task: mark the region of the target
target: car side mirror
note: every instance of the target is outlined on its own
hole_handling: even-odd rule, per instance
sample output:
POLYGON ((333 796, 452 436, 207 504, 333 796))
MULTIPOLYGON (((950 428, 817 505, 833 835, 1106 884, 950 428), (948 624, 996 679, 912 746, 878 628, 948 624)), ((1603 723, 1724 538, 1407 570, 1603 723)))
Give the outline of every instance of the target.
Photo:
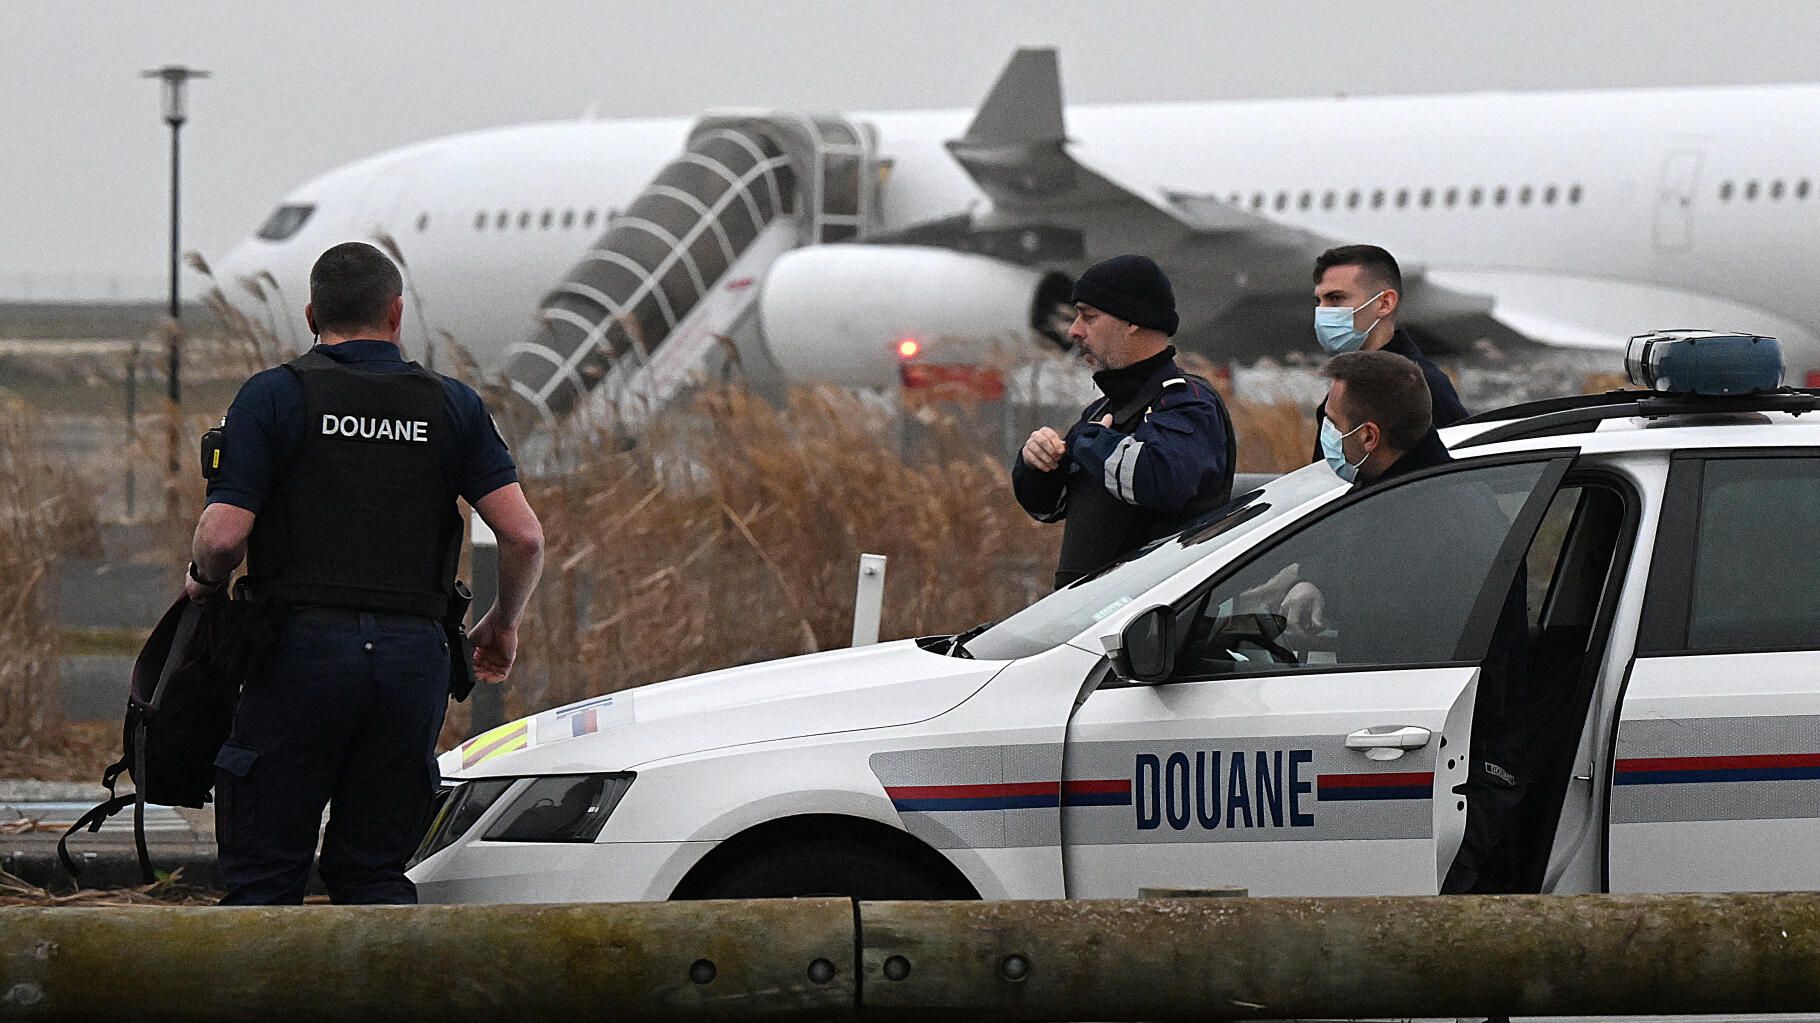
POLYGON ((1175 650, 1174 634, 1175 617, 1173 608, 1160 605, 1145 610, 1129 621, 1117 637, 1106 637, 1103 642, 1115 673, 1125 681, 1144 684, 1155 684, 1167 681, 1173 673, 1175 650))

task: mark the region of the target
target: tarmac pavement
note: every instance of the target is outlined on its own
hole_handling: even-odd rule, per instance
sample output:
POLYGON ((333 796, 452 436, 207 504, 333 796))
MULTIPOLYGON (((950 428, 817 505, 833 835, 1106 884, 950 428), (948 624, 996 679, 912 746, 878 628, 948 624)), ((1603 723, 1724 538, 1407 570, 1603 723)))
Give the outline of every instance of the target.
MULTIPOLYGON (((0 869, 39 887, 65 892, 76 885, 56 857, 57 840, 80 815, 107 797, 106 789, 90 784, 0 780, 0 869)), ((164 873, 180 868, 187 883, 216 888, 213 810, 147 805, 146 840, 153 869, 164 873)), ((142 884, 133 839, 133 812, 130 805, 103 824, 98 833, 81 832, 71 837, 67 848, 82 870, 80 885, 87 888, 127 887, 142 884)))

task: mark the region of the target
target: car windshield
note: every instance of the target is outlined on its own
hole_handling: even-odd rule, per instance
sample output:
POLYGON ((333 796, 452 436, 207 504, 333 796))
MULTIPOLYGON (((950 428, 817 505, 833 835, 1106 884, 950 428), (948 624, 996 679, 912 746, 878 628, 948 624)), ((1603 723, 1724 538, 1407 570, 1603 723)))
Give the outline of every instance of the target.
POLYGON ((980 659, 1011 659, 1033 655, 1069 640, 1188 566, 1319 496, 1345 486, 1324 463, 1315 463, 1270 482, 1266 487, 1244 494, 1182 533, 1160 540, 1099 572, 1055 592, 965 642, 965 652, 980 659))

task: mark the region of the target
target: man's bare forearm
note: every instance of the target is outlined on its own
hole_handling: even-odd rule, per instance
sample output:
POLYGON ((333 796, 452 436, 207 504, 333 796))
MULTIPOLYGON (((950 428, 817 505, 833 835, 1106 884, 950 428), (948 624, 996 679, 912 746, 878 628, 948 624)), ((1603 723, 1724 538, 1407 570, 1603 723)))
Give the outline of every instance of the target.
POLYGON ((199 520, 192 542, 192 558, 200 574, 209 580, 224 581, 239 567, 246 555, 248 538, 255 518, 253 513, 229 504, 212 504, 205 508, 199 520))
POLYGON ((509 629, 516 629, 531 595, 541 575, 543 559, 543 541, 540 534, 534 538, 516 541, 500 540, 498 594, 494 610, 490 612, 501 625, 509 629))
POLYGON ((488 615, 496 626, 514 631, 541 574, 544 546, 544 536, 540 522, 525 500, 521 487, 516 482, 500 487, 475 503, 476 510, 495 534, 499 547, 499 575, 498 594, 494 608, 488 615))

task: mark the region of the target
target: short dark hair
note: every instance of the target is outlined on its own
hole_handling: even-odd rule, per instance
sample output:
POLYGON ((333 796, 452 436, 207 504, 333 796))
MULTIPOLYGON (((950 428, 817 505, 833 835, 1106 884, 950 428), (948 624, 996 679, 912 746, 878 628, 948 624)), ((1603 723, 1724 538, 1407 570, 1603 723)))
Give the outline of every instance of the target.
POLYGON ((1322 367, 1322 375, 1345 386, 1346 410, 1355 427, 1361 422, 1370 421, 1377 424, 1389 446, 1399 452, 1411 450, 1431 429, 1433 420, 1431 394, 1421 369, 1405 357, 1386 351, 1360 351, 1335 356, 1322 367))
POLYGON ((402 295, 403 284, 400 272, 394 263, 376 247, 362 242, 345 242, 332 247, 322 254, 312 268, 310 278, 310 297, 316 331, 343 334, 383 326, 391 303, 402 295))
POLYGON ((1403 283, 1399 265, 1388 251, 1378 246, 1366 244, 1357 244, 1330 248, 1317 257, 1313 273, 1313 283, 1318 285, 1327 270, 1339 266, 1359 266, 1377 283, 1386 288, 1402 293, 1403 283))

